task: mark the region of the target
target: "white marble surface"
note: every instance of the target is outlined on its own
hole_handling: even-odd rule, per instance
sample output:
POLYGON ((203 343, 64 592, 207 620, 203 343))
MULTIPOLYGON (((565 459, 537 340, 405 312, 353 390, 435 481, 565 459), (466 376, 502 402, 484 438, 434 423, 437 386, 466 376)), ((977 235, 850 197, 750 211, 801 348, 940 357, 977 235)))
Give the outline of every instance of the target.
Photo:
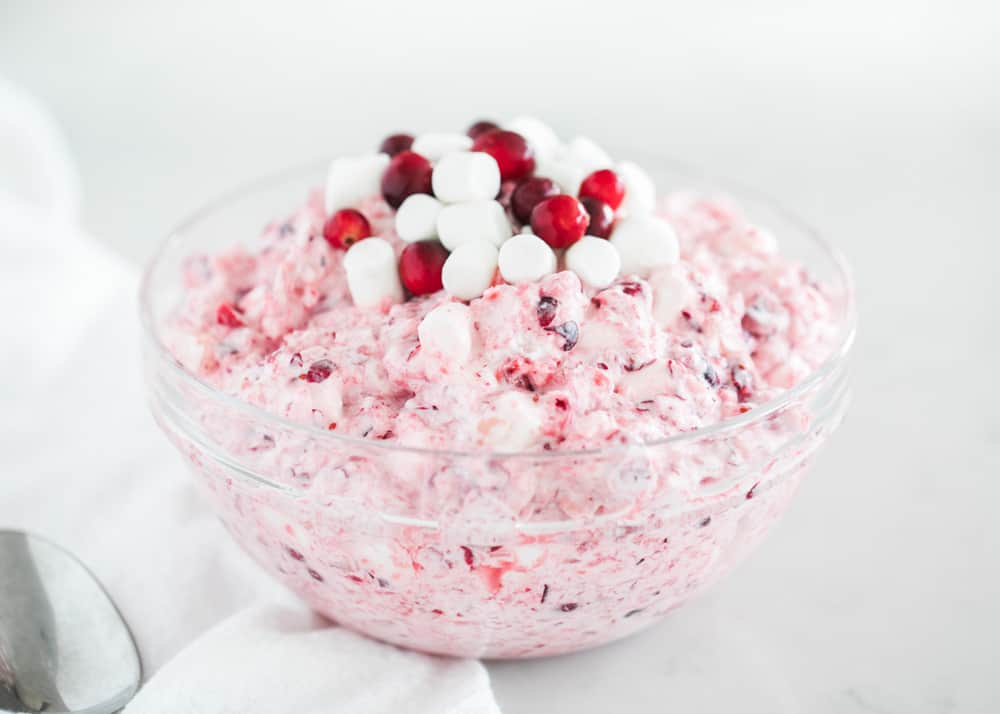
POLYGON ((370 145, 389 129, 463 125, 469 118, 527 111, 550 117, 558 126, 615 142, 625 135, 679 159, 760 187, 808 216, 840 245, 855 265, 862 325, 855 355, 855 405, 780 526, 749 562, 712 592, 643 635, 593 652, 550 660, 490 665, 496 691, 507 714, 674 711, 943 713, 1000 711, 1000 524, 1000 377, 1000 53, 995 42, 998 17, 986 3, 805 4, 775 1, 655 10, 623 0, 610 20, 583 4, 564 12, 515 1, 505 12, 450 2, 340 9, 325 3, 291 3, 280 15, 267 15, 266 3, 150 3, 7 0, 0 8, 0 71, 34 91, 56 111, 81 162, 87 226, 131 258, 141 261, 172 222, 211 195, 246 178, 357 144, 370 145), (562 16, 562 35, 549 27, 562 16))

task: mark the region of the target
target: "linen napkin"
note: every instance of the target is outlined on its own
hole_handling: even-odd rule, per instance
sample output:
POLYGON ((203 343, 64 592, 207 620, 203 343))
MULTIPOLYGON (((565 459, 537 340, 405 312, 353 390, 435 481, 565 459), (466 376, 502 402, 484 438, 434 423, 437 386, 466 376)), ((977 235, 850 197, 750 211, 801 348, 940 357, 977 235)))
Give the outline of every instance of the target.
POLYGON ((360 636, 312 615, 286 591, 257 570, 198 498, 181 462, 148 415, 142 395, 135 270, 82 233, 77 225, 78 185, 65 145, 50 116, 24 93, 0 79, 0 376, 0 452, 4 456, 0 483, 0 528, 20 528, 44 535, 70 549, 92 569, 121 610, 139 646, 147 683, 126 710, 127 714, 255 714, 333 712, 498 713, 485 669, 478 662, 434 657, 408 652, 360 636))

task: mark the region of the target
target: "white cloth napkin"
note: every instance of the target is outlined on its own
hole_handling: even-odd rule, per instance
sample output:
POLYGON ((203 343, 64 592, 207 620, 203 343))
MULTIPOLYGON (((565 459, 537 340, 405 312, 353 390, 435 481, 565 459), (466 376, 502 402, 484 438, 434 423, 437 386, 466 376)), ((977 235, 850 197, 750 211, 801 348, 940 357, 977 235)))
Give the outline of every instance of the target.
POLYGON ((0 528, 18 528, 40 533, 66 546, 92 568, 121 610, 138 642, 147 682, 127 710, 127 714, 256 714, 333 712, 498 713, 485 669, 476 661, 427 657, 372 641, 317 618, 255 567, 229 538, 206 505, 199 501, 181 462, 148 415, 142 395, 135 271, 81 233, 77 225, 78 187, 60 135, 48 115, 22 92, 0 79, 0 397, 4 409, 0 410, 0 528))

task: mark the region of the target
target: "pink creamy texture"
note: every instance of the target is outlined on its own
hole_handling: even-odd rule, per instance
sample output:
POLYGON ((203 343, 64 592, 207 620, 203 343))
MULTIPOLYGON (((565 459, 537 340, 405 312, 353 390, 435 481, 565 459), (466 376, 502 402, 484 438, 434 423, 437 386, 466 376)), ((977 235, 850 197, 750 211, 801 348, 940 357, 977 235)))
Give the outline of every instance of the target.
MULTIPOLYGON (((783 410, 720 436, 644 447, 644 443, 717 423, 771 399, 807 376, 830 352, 839 320, 832 302, 800 267, 779 255, 767 233, 747 224, 728 203, 688 194, 665 196, 658 210, 680 234, 681 262, 642 279, 626 275, 604 291, 584 289, 575 274, 563 271, 522 287, 498 284, 470 303, 476 326, 472 356, 462 365, 421 351, 416 329, 424 315, 448 298, 441 293, 372 311, 353 308, 344 277, 343 255, 319 237, 324 215, 318 195, 288 221, 270 226, 256 246, 188 260, 183 303, 165 327, 169 347, 182 365, 221 391, 291 420, 356 439, 336 441, 250 416, 201 393, 185 398, 185 420, 163 415, 160 420, 195 468, 228 530, 260 563, 320 612, 371 636, 426 651, 466 656, 519 657, 555 654, 600 644, 643 628, 712 583, 749 552, 785 509, 811 456, 843 414, 842 390, 804 397, 783 410), (469 451, 471 455, 386 448, 393 446, 469 451), (278 486, 265 486, 244 476, 247 470, 278 486)), ((392 231, 392 210, 374 198, 362 207, 378 234, 403 247, 392 231)))
MULTIPOLYGON (((350 436, 391 441, 412 447, 511 451, 591 449, 608 443, 646 442, 709 425, 765 402, 802 379, 827 356, 834 331, 828 299, 802 269, 776 253, 768 235, 748 224, 728 205, 683 194, 663 200, 661 213, 680 233, 681 264, 656 270, 645 280, 628 275, 601 292, 584 288, 574 273, 563 271, 526 286, 497 285, 471 302, 476 338, 472 357, 464 365, 421 351, 416 329, 428 311, 450 299, 444 292, 375 310, 353 307, 342 267, 344 252, 330 248, 320 235, 324 212, 317 197, 288 222, 270 227, 258 247, 191 260, 186 301, 174 325, 173 351, 183 364, 217 388, 283 417, 350 436), (529 433, 510 434, 503 428, 513 392, 529 433), (246 326, 233 329, 216 321, 220 305, 235 306, 246 326), (686 297, 660 321, 661 293, 678 291, 686 297)), ((391 209, 375 199, 365 207, 378 235, 390 236, 399 251, 404 244, 391 231, 391 209)))

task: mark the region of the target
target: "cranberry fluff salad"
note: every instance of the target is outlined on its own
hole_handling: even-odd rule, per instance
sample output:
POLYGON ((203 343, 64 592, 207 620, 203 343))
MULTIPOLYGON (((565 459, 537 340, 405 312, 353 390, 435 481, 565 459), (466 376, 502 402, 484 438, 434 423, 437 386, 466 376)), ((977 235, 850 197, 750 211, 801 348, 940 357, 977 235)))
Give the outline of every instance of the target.
POLYGON ((295 212, 268 225, 258 241, 185 257, 180 297, 159 331, 167 351, 200 391, 187 393, 183 408, 157 410, 161 423, 194 466, 229 530, 252 555, 321 613, 372 636, 420 650, 468 656, 521 657, 566 652, 618 638, 647 625, 716 579, 756 543, 786 506, 809 457, 840 418, 802 398, 754 419, 754 408, 770 404, 814 374, 835 351, 843 332, 843 309, 825 285, 779 251, 780 237, 751 222, 733 201, 688 190, 658 195, 652 178, 639 164, 613 158, 586 136, 565 142, 540 120, 524 116, 502 124, 478 121, 464 133, 392 134, 374 152, 332 161, 325 182, 295 212))

